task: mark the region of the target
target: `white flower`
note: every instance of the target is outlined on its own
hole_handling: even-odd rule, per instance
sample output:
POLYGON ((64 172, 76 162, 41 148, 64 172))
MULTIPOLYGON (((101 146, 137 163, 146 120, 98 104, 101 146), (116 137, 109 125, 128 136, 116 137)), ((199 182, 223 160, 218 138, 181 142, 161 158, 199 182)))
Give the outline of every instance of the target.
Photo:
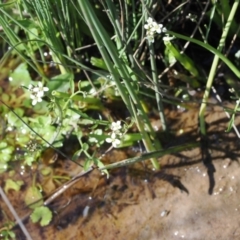
POLYGON ((161 24, 156 24, 158 23, 153 20, 153 19, 149 17, 147 20, 147 24, 144 25, 144 27, 147 31, 147 33, 146 34, 149 41, 150 42, 154 42, 154 34, 158 33, 159 34, 160 34, 167 31, 167 29, 161 24))
POLYGON ((37 85, 39 86, 34 86, 30 84, 28 89, 31 93, 30 97, 32 100, 32 105, 36 105, 38 102, 42 102, 42 98, 44 97, 44 92, 48 91, 49 89, 47 87, 43 87, 43 86, 42 82, 38 82, 37 85))
POLYGON ((145 30, 146 29, 150 29, 151 28, 153 23, 155 22, 153 20, 150 16, 147 20, 147 24, 144 25, 145 30))
POLYGON ((155 33, 161 34, 162 32, 166 32, 166 28, 164 28, 162 24, 159 24, 155 23, 152 28, 152 31, 157 32, 155 33))
POLYGON ((111 127, 110 127, 113 132, 118 132, 122 127, 121 126, 121 122, 119 121, 115 122, 113 122, 111 123, 111 127))
POLYGON ((42 97, 37 95, 38 94, 31 94, 30 97, 32 100, 32 105, 36 105, 38 102, 42 102, 42 97))
POLYGON ((38 82, 38 86, 33 88, 32 91, 38 95, 38 96, 43 97, 44 96, 44 92, 47 92, 49 89, 47 87, 43 87, 43 86, 42 82, 38 82))
POLYGON ((113 144, 111 145, 115 148, 122 142, 117 138, 117 134, 113 132, 111 135, 111 137, 106 139, 106 142, 111 143, 113 144))
POLYGON ((30 84, 28 88, 29 91, 32 91, 33 89, 33 85, 30 84))

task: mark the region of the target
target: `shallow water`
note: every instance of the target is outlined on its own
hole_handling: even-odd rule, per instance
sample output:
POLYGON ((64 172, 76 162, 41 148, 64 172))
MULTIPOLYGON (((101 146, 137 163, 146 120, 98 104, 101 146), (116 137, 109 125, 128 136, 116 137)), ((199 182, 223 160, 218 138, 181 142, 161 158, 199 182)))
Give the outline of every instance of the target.
MULTIPOLYGON (((209 125, 208 129, 209 133, 208 153, 211 158, 203 164, 201 151, 199 148, 186 150, 178 154, 164 156, 160 160, 162 167, 160 171, 154 172, 147 161, 144 165, 140 163, 133 166, 112 171, 109 179, 102 175, 96 170, 83 177, 62 195, 49 205, 55 213, 53 220, 49 226, 42 228, 26 219, 24 223, 33 239, 127 239, 212 239, 240 239, 240 232, 239 228, 240 222, 240 191, 239 140, 233 132, 229 133, 225 132, 228 120, 220 107, 209 108, 206 118, 209 125)), ((171 123, 171 128, 177 135, 174 140, 164 145, 169 146, 191 141, 199 140, 197 125, 197 111, 193 110, 183 113, 169 112, 168 116, 171 123)), ((18 213, 22 218, 29 211, 23 208, 24 204, 22 198, 24 194, 24 189, 19 193, 11 192, 7 195, 18 213)), ((127 153, 115 150, 105 156, 110 162, 127 158, 127 153)), ((21 231, 16 228, 17 239, 26 239, 21 231)), ((77 171, 70 163, 64 165, 68 171, 77 171)), ((1 201, 1 208, 7 212, 6 205, 1 201)), ((151 121, 161 127, 158 121, 151 121)), ((237 116, 236 125, 240 121, 237 116)), ((1 218, 1 223, 5 220, 1 218)))

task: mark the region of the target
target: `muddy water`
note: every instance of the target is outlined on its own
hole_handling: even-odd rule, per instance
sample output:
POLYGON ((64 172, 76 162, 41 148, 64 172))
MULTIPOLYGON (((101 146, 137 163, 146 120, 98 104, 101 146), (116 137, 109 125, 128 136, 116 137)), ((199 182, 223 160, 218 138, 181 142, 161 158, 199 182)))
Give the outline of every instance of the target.
MULTIPOLYGON (((24 221, 25 225, 33 239, 115 239, 194 239, 198 240, 207 239, 240 239, 240 190, 239 141, 234 132, 229 133, 225 132, 228 121, 221 107, 213 107, 208 109, 206 118, 208 125, 208 159, 202 162, 202 153, 199 148, 187 150, 177 154, 165 156, 158 160, 162 163, 162 169, 156 172, 151 170, 149 163, 135 165, 128 168, 123 168, 112 171, 109 179, 102 175, 96 170, 83 177, 62 195, 49 205, 54 212, 54 218, 48 227, 40 228, 38 224, 32 224, 28 218, 24 221)), ((167 146, 174 145, 186 142, 200 140, 197 128, 197 111, 193 110, 181 113, 175 112, 168 112, 168 120, 171 124, 171 129, 177 136, 170 142, 164 144, 167 146)), ((11 192, 7 195, 21 217, 28 213, 23 204, 24 187, 20 193, 11 192)), ((114 161, 123 159, 127 157, 126 153, 115 150, 107 155, 108 161, 114 161)), ((25 239, 20 229, 15 229, 18 239, 25 239)), ((154 127, 162 128, 157 120, 153 120, 154 127)), ((66 170, 71 171, 71 163, 66 163, 66 170)), ((1 208, 8 212, 7 208, 1 200, 1 208)), ((240 121, 237 116, 236 125, 240 121)), ((11 213, 6 214, 11 218, 11 213)), ((1 220, 2 224, 4 220, 2 216, 1 220)))

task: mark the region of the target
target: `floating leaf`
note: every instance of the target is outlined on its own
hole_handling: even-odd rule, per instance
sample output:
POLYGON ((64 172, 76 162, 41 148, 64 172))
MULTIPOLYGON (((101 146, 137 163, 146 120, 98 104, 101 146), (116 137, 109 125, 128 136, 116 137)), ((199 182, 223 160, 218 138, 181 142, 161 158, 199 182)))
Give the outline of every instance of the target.
POLYGON ((35 223, 39 221, 41 226, 45 226, 49 224, 52 219, 52 212, 49 210, 50 209, 44 206, 40 206, 40 207, 35 208, 33 212, 30 216, 33 223, 35 223), (40 220, 41 218, 41 222, 40 220))

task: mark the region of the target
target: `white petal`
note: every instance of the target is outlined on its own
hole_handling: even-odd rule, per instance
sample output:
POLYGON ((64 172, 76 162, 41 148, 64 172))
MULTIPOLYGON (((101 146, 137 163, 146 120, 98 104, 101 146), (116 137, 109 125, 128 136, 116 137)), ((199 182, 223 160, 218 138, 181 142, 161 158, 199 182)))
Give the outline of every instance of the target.
POLYGON ((145 23, 144 28, 148 30, 151 26, 147 24, 146 25, 145 23))
POLYGON ((40 92, 36 93, 36 96, 41 98, 42 97, 44 96, 44 92, 42 91, 38 91, 40 92))
POLYGON ((109 143, 112 143, 112 138, 106 138, 106 140, 105 141, 109 143))
POLYGON ((42 82, 38 82, 39 89, 40 88, 44 87, 43 86, 42 82))
POLYGON ((40 90, 39 87, 35 87, 31 90, 34 92, 38 92, 40 90))
POLYGON ((150 22, 150 24, 153 23, 153 20, 150 16, 147 20, 148 25, 150 22))
POLYGON ((118 139, 115 139, 112 143, 113 147, 115 147, 115 148, 122 142, 118 139))
POLYGON ((42 98, 40 97, 38 97, 37 101, 40 102, 42 102, 42 98))

